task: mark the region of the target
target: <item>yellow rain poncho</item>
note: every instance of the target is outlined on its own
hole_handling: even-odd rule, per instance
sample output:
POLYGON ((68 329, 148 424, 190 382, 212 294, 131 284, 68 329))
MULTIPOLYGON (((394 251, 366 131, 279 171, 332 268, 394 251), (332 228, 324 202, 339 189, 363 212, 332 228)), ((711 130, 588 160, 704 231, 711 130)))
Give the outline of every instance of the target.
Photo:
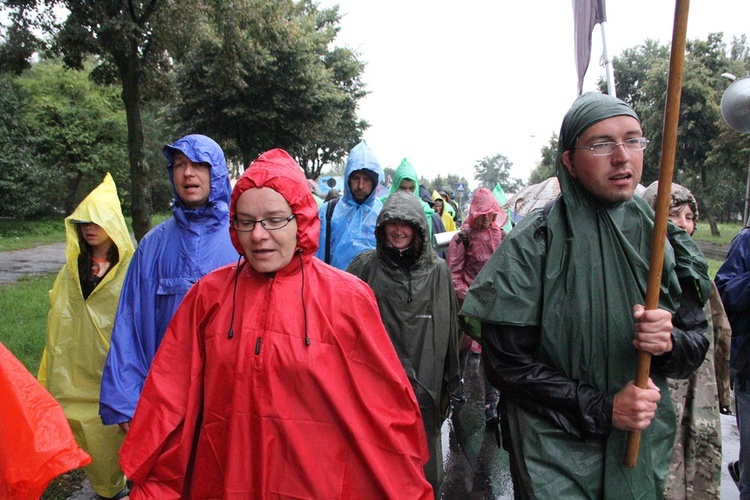
POLYGON ((437 200, 439 199, 443 201, 443 211, 441 215, 441 219, 444 225, 447 233, 448 232, 457 230, 455 223, 451 214, 449 210, 453 210, 449 202, 442 197, 436 190, 433 190, 432 197, 433 200, 437 200))
POLYGON ((118 426, 103 426, 98 413, 98 408, 102 370, 109 347, 112 326, 124 277, 134 249, 121 209, 114 181, 108 173, 103 182, 87 196, 70 216, 65 219, 67 244, 66 249, 66 263, 59 273, 50 293, 51 309, 48 315, 46 344, 38 376, 39 380, 62 406, 77 442, 94 460, 85 470, 93 488, 100 495, 111 498, 125 488, 125 478, 118 465, 118 451, 125 436, 118 426), (81 250, 75 221, 91 221, 104 228, 119 250, 119 262, 111 268, 85 301, 79 279, 78 258, 81 250))

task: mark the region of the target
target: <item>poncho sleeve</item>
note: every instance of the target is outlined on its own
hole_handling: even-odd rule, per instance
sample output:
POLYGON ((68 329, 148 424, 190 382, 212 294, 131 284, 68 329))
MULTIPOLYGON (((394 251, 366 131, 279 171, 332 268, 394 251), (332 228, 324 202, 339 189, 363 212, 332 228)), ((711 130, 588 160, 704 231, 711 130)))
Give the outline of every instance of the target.
POLYGON ((204 352, 202 347, 200 330, 201 320, 205 315, 199 293, 199 287, 195 286, 185 297, 172 320, 153 363, 129 431, 120 453, 120 463, 124 472, 136 485, 131 493, 131 498, 181 498, 189 494, 186 478, 192 446, 185 446, 184 442, 191 442, 199 424, 203 385, 204 352))
MULTIPOLYGON (((735 237, 732 243, 726 260, 717 273, 715 281, 725 309, 729 313, 741 313, 750 309, 750 274, 750 229, 746 228, 735 237)), ((743 334, 747 331, 738 331, 734 334, 743 334)))
POLYGON ((148 311, 153 312, 153 305, 145 306, 146 301, 155 300, 148 291, 145 276, 144 247, 140 246, 135 252, 124 281, 113 326, 110 349, 103 370, 99 410, 104 425, 113 425, 131 420, 144 382, 148 373, 151 358, 144 350, 144 329, 142 321, 151 321, 148 311))
POLYGON ((449 266, 452 280, 459 303, 463 303, 468 289, 468 284, 464 281, 463 270, 465 263, 466 248, 460 237, 457 233, 450 241, 446 260, 449 266))

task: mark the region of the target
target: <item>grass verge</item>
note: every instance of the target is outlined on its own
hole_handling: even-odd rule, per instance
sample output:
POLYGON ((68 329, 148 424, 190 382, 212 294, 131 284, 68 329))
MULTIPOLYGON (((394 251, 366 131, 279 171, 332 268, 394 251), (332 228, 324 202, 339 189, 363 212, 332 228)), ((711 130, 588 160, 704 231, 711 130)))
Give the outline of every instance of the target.
POLYGON ((56 274, 26 276, 16 283, 0 285, 0 340, 24 365, 32 374, 36 375, 45 343, 46 331, 46 318, 50 308, 48 294, 52 287, 56 274))
POLYGON ((708 222, 704 221, 699 221, 697 225, 697 229, 693 236, 696 240, 708 242, 719 245, 728 245, 736 234, 744 227, 741 223, 718 223, 718 225, 720 236, 712 236, 708 222))
POLYGON ((65 236, 64 225, 61 218, 42 218, 44 219, 29 220, 0 219, 0 251, 5 251, 31 248, 38 245, 54 243, 65 241, 65 236))
MULTIPOLYGON (((65 238, 64 217, 48 217, 39 219, 31 220, 0 219, 0 251, 8 251, 32 248, 39 245, 64 242, 65 238)), ((151 222, 152 227, 171 217, 171 212, 153 214, 151 222)), ((131 217, 125 217, 128 229, 132 234, 132 221, 131 217)))
MULTIPOLYGON (((52 287, 56 274, 27 276, 15 283, 0 285, 0 340, 23 364, 35 377, 37 373, 46 337, 46 319, 49 308, 48 292, 52 287)), ((77 469, 61 475, 51 481, 41 498, 45 500, 65 500, 80 488, 85 475, 82 469, 77 469)))

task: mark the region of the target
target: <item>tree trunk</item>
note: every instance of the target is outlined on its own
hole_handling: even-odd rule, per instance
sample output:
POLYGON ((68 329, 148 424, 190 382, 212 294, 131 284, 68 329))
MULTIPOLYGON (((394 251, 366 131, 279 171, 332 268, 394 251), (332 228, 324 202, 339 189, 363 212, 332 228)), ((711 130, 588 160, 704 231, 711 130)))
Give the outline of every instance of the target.
POLYGON ((123 86, 122 98, 125 105, 128 133, 128 150, 131 178, 131 206, 132 224, 136 239, 140 241, 150 228, 150 223, 152 207, 151 181, 145 163, 143 127, 141 116, 141 101, 138 74, 136 68, 138 63, 133 59, 137 56, 129 55, 126 68, 119 68, 123 86))
POLYGON ((711 235, 714 237, 716 237, 720 236, 720 233, 716 219, 711 213, 706 213, 706 217, 709 223, 711 235))

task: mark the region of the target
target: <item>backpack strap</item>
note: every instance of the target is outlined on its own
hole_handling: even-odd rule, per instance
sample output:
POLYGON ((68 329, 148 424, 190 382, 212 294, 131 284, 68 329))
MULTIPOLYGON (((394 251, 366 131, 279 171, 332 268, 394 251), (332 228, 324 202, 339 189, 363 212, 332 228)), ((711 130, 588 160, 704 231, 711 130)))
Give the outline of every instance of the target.
POLYGON ((541 225, 537 229, 534 234, 539 237, 542 233, 546 235, 547 229, 547 218, 553 207, 558 198, 554 198, 556 199, 551 200, 544 205, 543 210, 543 221, 541 225))
POLYGON ((331 245, 331 219, 336 205, 340 198, 334 198, 328 202, 326 213, 326 217, 325 222, 326 226, 326 237, 325 262, 330 265, 331 245))

